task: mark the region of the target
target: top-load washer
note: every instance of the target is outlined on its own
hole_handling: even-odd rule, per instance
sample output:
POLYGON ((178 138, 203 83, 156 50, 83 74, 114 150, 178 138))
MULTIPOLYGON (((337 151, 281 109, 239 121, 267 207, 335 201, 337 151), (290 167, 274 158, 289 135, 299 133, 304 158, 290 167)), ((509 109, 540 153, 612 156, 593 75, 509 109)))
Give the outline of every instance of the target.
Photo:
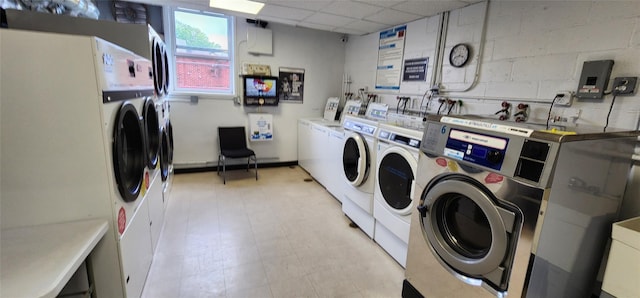
POLYGON ((373 238, 374 234, 375 222, 373 216, 373 197, 375 177, 376 170, 375 166, 376 156, 376 142, 375 135, 378 128, 378 122, 353 116, 345 116, 343 120, 343 126, 345 130, 345 134, 342 155, 342 174, 344 178, 345 187, 342 202, 342 211, 369 236, 373 238))
POLYGON ((96 294, 108 297, 140 296, 152 258, 152 244, 150 226, 149 195, 153 192, 144 178, 147 157, 142 115, 145 100, 154 96, 152 71, 150 61, 118 46, 94 37, 66 35, 15 30, 0 30, 1 71, 0 76, 2 105, 1 128, 1 224, 3 228, 27 226, 91 218, 103 218, 109 221, 109 230, 90 256, 93 265, 96 294))
POLYGON ((637 131, 617 131, 583 127, 577 128, 555 127, 550 130, 543 125, 497 122, 493 120, 468 116, 463 117, 429 116, 421 145, 416 185, 417 211, 412 213, 403 297, 446 296, 477 297, 522 297, 587 297, 599 295, 598 271, 602 262, 612 223, 617 220, 617 214, 623 198, 637 131), (458 163, 461 167, 444 167, 451 162, 458 163), (441 165, 441 171, 432 171, 434 164, 441 165))
POLYGON ((422 135, 421 131, 380 122, 377 135, 377 155, 373 212, 375 220, 375 227, 374 240, 384 249, 400 264, 404 267, 406 263, 407 245, 409 238, 409 228, 411 212, 414 208, 414 198, 413 194, 417 172, 419 151, 422 135))

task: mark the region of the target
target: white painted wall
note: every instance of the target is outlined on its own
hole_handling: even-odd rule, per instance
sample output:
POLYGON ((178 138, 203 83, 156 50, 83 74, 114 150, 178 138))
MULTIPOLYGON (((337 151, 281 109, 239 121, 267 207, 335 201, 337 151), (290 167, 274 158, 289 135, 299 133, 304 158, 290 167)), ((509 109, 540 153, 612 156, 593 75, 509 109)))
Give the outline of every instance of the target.
MULTIPOLYGON (((304 104, 292 103, 281 103, 276 107, 255 108, 237 105, 230 99, 200 96, 197 104, 190 103, 187 96, 171 96, 171 117, 174 128, 175 145, 174 160, 176 167, 198 167, 216 165, 218 151, 217 126, 240 125, 249 126, 247 113, 263 112, 273 114, 274 141, 264 142, 253 142, 249 144, 256 152, 259 162, 288 162, 297 160, 297 118, 321 117, 327 97, 340 96, 344 59, 344 47, 339 34, 275 24, 269 24, 268 28, 273 31, 273 56, 254 56, 247 53, 246 46, 247 23, 244 18, 236 18, 236 68, 246 62, 270 65, 273 75, 277 75, 279 67, 305 68, 304 97, 304 104)), ((236 89, 241 92, 242 82, 238 79, 235 83, 240 84, 236 89)))
MULTIPOLYGON (((609 59, 615 60, 610 82, 617 76, 640 76, 640 1, 492 1, 489 7, 486 32, 486 40, 482 48, 482 56, 478 57, 480 46, 485 3, 481 3, 451 11, 447 33, 442 85, 443 90, 460 89, 471 84, 477 65, 480 69, 477 85, 466 92, 452 92, 444 94, 454 99, 462 98, 464 104, 461 113, 491 115, 499 110, 501 101, 507 100, 515 104, 527 101, 531 108, 530 119, 537 121, 546 121, 549 105, 558 90, 576 91, 583 61, 609 59), (471 43, 474 57, 464 68, 458 69, 449 66, 448 57, 450 50, 456 43, 471 43)), ((351 90, 366 87, 380 95, 381 100, 395 110, 398 94, 420 98, 428 88, 434 63, 435 48, 439 16, 407 23, 405 58, 430 57, 427 81, 420 83, 401 83, 400 92, 378 92, 374 90, 378 39, 377 33, 351 38, 347 44, 345 71, 353 82, 351 90)), ((604 100, 588 101, 575 101, 571 108, 555 107, 552 114, 565 117, 580 109, 580 116, 575 123, 599 126, 604 125, 612 97, 607 95, 604 100)), ((634 96, 617 98, 610 119, 610 126, 628 129, 636 129, 640 118, 640 92, 634 96)), ((624 217, 640 215, 640 167, 636 166, 630 176, 626 197, 630 199, 622 212, 624 217)), ((439 104, 433 103, 430 110, 435 113, 439 104)))

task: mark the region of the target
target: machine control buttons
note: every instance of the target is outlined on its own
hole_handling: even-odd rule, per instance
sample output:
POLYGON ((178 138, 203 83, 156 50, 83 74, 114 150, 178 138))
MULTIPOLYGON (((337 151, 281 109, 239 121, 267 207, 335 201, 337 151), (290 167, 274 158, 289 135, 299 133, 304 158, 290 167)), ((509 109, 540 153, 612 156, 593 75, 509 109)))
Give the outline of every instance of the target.
POLYGON ((495 163, 500 163, 503 159, 504 158, 504 154, 502 153, 503 152, 490 150, 487 155, 487 160, 492 163, 497 164, 495 163))

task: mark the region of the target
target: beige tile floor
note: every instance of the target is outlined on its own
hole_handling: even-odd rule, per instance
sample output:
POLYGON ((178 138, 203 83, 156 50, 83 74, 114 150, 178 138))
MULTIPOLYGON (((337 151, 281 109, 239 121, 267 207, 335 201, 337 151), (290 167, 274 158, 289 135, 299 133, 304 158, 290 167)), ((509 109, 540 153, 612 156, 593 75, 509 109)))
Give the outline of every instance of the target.
POLYGON ((389 255, 361 231, 348 226, 349 221, 342 212, 340 203, 316 182, 303 182, 309 175, 299 167, 259 169, 259 180, 255 181, 252 171, 237 170, 228 172, 227 185, 222 185, 222 179, 213 172, 176 175, 170 200, 165 215, 165 223, 142 297, 389 297, 400 297, 404 271, 389 255))

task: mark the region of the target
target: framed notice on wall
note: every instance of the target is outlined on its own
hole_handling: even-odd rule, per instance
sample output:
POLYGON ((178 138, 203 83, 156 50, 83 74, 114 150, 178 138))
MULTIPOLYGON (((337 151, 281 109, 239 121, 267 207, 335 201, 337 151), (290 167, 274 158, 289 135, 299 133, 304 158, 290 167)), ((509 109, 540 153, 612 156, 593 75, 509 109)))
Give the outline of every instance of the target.
POLYGON ((305 70, 298 68, 292 68, 280 67, 279 70, 279 81, 280 87, 279 98, 280 102, 288 102, 303 103, 304 78, 304 74, 305 70))
POLYGON ((404 65, 403 77, 402 81, 426 81, 426 75, 427 67, 429 59, 427 56, 426 58, 408 59, 405 60, 404 65))
POLYGON ((248 113, 249 119, 249 141, 269 141, 273 139, 273 118, 271 114, 261 113, 248 113))
POLYGON ((407 26, 404 25, 380 32, 379 42, 378 61, 376 75, 376 81, 375 88, 377 89, 400 90, 400 80, 402 72, 402 64, 404 53, 404 48, 407 26))

